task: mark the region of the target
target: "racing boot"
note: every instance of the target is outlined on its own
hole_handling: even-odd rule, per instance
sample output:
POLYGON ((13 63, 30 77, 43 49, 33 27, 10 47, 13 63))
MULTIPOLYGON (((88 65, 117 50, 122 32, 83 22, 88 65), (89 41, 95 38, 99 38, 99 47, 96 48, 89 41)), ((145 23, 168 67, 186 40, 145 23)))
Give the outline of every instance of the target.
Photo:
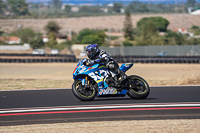
POLYGON ((120 81, 117 76, 113 77, 114 79, 115 87, 122 87, 120 85, 127 77, 127 76, 124 72, 119 69, 116 71, 117 73, 121 78, 120 81))
POLYGON ((115 87, 120 87, 120 84, 117 76, 114 76, 113 78, 114 80, 113 81, 115 85, 115 87))
POLYGON ((127 77, 127 76, 124 72, 119 69, 118 70, 118 74, 119 74, 121 78, 118 82, 120 85, 127 77))

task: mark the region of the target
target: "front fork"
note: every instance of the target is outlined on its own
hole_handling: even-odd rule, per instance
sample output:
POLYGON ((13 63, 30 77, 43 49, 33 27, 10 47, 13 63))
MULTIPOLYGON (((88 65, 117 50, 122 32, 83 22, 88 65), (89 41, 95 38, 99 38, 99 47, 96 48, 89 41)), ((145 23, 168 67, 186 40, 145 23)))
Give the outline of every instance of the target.
POLYGON ((86 87, 84 88, 90 88, 89 84, 89 80, 87 76, 83 79, 82 80, 82 85, 86 87))

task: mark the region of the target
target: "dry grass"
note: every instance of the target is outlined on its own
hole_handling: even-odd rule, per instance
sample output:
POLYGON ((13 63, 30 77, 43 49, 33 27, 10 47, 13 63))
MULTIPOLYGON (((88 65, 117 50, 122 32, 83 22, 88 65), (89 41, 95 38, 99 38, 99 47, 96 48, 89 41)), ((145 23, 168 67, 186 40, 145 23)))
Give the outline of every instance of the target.
MULTIPOLYGON (((21 63, 0 63, 0 90, 8 90, 25 89, 29 89, 64 88, 71 88, 73 81, 72 73, 76 65, 75 63, 40 63, 42 64, 36 63, 25 64, 21 63)), ((129 75, 138 75, 142 77, 147 80, 150 86, 173 85, 200 85, 200 64, 136 64, 126 73, 129 75)))
POLYGON ((192 120, 156 120, 152 121, 148 120, 128 121, 117 121, 113 122, 113 121, 92 122, 82 122, 72 123, 52 124, 31 125, 14 126, 0 127, 0 129, 1 133, 36 133, 34 132, 41 133, 47 133, 45 132, 52 133, 61 133, 65 132, 70 133, 118 133, 199 133, 200 129, 200 120, 196 119, 192 120))
MULTIPOLYGON (((44 19, 4 19, 6 20, 1 19, 0 21, 0 25, 1 29, 5 32, 10 32, 17 29, 17 28, 19 24, 23 25, 23 27, 30 27, 37 31, 44 32, 44 26, 50 21, 56 21, 61 27, 61 31, 59 31, 66 34, 69 30, 71 30, 77 32, 85 28, 98 29, 112 29, 119 30, 121 31, 124 25, 124 16, 122 15, 119 15, 115 16, 102 16, 90 17, 70 18, 64 18, 44 19)), ((200 17, 196 15, 184 14, 136 14, 132 15, 132 22, 134 27, 135 27, 137 22, 144 17, 159 16, 166 18, 170 23, 168 28, 171 29, 179 27, 183 28, 187 28, 187 29, 194 25, 199 25, 200 21, 200 17)))

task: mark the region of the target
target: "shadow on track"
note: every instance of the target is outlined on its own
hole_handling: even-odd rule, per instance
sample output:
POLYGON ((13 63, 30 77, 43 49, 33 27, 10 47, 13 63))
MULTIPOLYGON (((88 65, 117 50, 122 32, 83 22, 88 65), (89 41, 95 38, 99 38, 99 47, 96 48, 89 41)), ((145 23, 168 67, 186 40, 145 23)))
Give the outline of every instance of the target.
MULTIPOLYGON (((153 98, 139 99, 125 98, 115 98, 109 97, 111 98, 107 98, 103 97, 105 98, 97 98, 93 100, 94 102, 97 101, 95 102, 100 101, 122 101, 120 100, 127 101, 140 101, 138 100, 146 101, 153 100, 157 100, 157 98, 153 98)), ((91 101, 81 101, 84 102, 93 102, 91 101)))

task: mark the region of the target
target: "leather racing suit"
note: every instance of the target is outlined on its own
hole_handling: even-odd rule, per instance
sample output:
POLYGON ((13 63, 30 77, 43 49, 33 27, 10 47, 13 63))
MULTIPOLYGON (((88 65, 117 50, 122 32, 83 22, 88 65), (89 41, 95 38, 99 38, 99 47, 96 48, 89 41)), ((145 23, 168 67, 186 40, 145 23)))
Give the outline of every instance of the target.
POLYGON ((90 66, 96 64, 96 63, 100 63, 105 65, 107 69, 114 73, 117 73, 115 74, 120 75, 121 79, 119 82, 117 76, 112 77, 114 78, 114 82, 116 86, 120 84, 121 82, 127 78, 127 76, 124 72, 119 69, 119 67, 118 63, 114 60, 113 59, 113 58, 108 55, 105 50, 100 49, 100 50, 96 55, 91 58, 89 59, 91 60, 87 60, 87 64, 90 66))

